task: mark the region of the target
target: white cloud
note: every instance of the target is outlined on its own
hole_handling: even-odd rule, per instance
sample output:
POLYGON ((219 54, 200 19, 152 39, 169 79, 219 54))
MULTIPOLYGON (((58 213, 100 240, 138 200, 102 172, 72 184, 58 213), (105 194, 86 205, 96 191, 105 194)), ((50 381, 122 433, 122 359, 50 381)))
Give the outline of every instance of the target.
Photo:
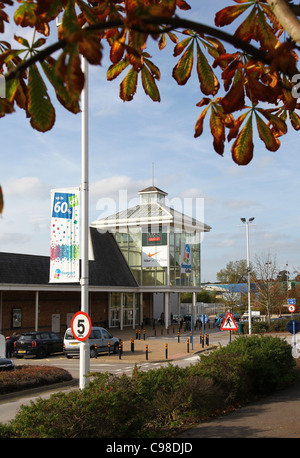
POLYGON ((43 182, 37 177, 24 176, 26 177, 13 178, 3 184, 3 189, 4 195, 16 197, 33 197, 39 199, 45 199, 49 198, 50 192, 50 186, 43 182))

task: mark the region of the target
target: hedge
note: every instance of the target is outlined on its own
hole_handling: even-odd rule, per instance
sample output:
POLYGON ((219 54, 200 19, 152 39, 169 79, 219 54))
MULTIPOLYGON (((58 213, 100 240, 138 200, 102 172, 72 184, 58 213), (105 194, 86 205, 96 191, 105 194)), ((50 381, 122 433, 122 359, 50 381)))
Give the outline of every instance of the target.
POLYGON ((23 365, 21 366, 16 366, 14 371, 6 371, 0 372, 0 395, 36 387, 72 380, 71 374, 65 370, 61 368, 46 366, 39 366, 23 365))
POLYGON ((261 395, 267 394, 279 388, 293 379, 295 362, 291 352, 291 346, 285 341, 276 337, 240 336, 228 346, 216 349, 206 356, 202 356, 197 364, 184 368, 173 366, 169 363, 167 367, 146 371, 142 371, 136 366, 131 377, 124 375, 120 377, 107 373, 93 374, 90 382, 84 390, 54 394, 48 399, 40 399, 28 406, 22 406, 15 418, 6 425, 0 425, 0 437, 24 438, 117 438, 168 437, 219 412, 261 395))

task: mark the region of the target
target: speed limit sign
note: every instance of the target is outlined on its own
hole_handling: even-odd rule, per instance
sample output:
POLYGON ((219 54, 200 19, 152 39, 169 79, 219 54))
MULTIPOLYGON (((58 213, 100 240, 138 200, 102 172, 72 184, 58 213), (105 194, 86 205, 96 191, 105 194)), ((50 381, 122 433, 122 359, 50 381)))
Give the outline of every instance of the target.
POLYGON ((73 335, 75 339, 81 341, 85 341, 89 337, 91 330, 91 321, 89 316, 84 312, 80 311, 75 314, 72 319, 71 324, 71 328, 73 335))
POLYGON ((293 313, 294 311, 295 313, 295 309, 296 309, 294 305, 289 305, 288 308, 289 312, 293 313))

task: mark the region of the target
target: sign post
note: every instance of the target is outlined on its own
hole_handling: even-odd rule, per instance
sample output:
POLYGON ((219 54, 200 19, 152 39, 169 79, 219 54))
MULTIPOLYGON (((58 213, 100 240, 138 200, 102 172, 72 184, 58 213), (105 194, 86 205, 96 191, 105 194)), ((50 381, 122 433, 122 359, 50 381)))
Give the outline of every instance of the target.
POLYGON ((230 312, 228 312, 227 315, 226 315, 221 327, 221 330, 228 330, 229 332, 229 343, 231 343, 231 331, 237 331, 238 329, 238 328, 230 312))
MULTIPOLYGON (((300 324, 294 320, 290 320, 287 326, 288 331, 293 334, 293 346, 292 353, 295 358, 297 356, 296 339, 296 333, 299 332, 300 324)), ((295 306, 296 302, 295 298, 289 298, 288 301, 288 309, 292 316, 293 318, 293 313, 295 312, 296 308, 295 306)))

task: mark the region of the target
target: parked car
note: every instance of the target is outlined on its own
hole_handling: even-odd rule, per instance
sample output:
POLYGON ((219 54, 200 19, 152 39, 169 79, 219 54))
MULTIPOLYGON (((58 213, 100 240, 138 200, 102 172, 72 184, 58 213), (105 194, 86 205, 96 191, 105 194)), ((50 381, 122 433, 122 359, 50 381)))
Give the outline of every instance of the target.
POLYGON ((30 332, 21 334, 18 340, 14 342, 14 354, 17 358, 21 358, 28 355, 37 357, 42 358, 50 354, 63 352, 63 339, 53 332, 40 331, 38 332, 30 332))
MULTIPOLYGON (((87 341, 90 346, 90 356, 95 357, 102 352, 108 352, 108 343, 110 343, 110 348, 113 353, 117 353, 119 348, 119 339, 111 335, 105 328, 101 327, 92 327, 90 335, 87 341)), ((80 347, 80 341, 76 340, 72 333, 71 328, 68 328, 65 333, 63 347, 63 352, 66 356, 68 358, 79 355, 80 347)))
POLYGON ((10 359, 2 357, 0 357, 0 371, 7 371, 14 370, 15 368, 13 361, 10 359))

